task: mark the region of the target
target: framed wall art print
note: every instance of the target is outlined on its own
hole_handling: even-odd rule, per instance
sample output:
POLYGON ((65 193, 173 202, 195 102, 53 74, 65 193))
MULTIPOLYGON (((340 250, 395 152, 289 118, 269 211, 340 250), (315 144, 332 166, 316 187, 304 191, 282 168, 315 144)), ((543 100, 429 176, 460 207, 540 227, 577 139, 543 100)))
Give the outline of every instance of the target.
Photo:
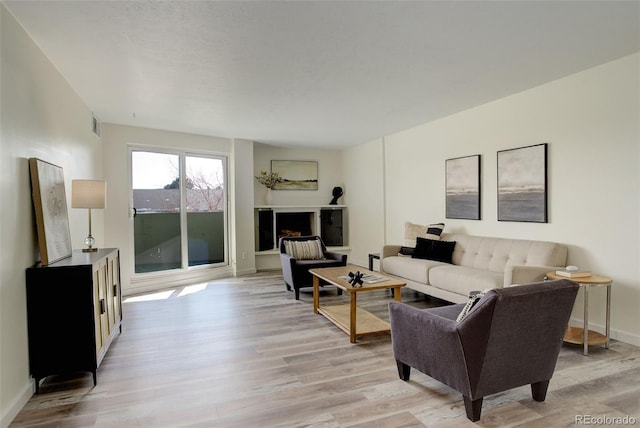
POLYGON ((446 218, 455 219, 462 219, 481 220, 481 209, 480 154, 471 156, 449 159, 445 161, 446 218))
POLYGON ((52 164, 36 158, 29 158, 29 164, 34 208, 40 256, 42 265, 47 265, 70 256, 72 251, 63 171, 61 167, 52 164))
POLYGON ((275 190, 318 190, 318 161, 302 161, 280 160, 271 160, 271 172, 277 172, 284 181, 276 184, 273 188, 275 190))
POLYGON ((501 151, 497 152, 498 221, 511 221, 547 223, 547 143, 501 151))

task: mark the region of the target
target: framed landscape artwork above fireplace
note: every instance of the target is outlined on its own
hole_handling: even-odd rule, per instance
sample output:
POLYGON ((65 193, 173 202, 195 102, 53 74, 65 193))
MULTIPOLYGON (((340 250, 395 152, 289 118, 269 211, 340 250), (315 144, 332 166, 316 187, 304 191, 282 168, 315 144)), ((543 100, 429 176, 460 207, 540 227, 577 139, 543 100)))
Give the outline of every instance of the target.
POLYGON ((283 181, 277 184, 272 188, 275 190, 318 190, 318 161, 302 161, 280 160, 271 160, 271 172, 279 174, 283 181))

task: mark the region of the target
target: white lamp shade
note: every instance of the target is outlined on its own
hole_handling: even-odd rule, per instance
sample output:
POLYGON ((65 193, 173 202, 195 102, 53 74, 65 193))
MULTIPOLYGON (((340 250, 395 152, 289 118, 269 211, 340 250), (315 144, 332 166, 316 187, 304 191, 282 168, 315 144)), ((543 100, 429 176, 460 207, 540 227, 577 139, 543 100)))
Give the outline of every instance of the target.
POLYGON ((98 180, 72 180, 72 208, 78 208, 101 209, 105 208, 106 182, 98 180))

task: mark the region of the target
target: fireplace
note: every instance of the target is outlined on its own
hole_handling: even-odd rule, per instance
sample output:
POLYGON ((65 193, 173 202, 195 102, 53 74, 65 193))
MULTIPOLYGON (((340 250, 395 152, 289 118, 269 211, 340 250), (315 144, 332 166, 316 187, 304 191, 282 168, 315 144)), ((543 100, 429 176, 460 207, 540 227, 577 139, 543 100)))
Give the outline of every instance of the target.
POLYGON ((262 207, 256 208, 256 248, 259 252, 277 249, 278 240, 282 237, 316 235, 321 236, 326 246, 344 246, 344 223, 345 208, 333 206, 301 207, 289 207, 262 207))

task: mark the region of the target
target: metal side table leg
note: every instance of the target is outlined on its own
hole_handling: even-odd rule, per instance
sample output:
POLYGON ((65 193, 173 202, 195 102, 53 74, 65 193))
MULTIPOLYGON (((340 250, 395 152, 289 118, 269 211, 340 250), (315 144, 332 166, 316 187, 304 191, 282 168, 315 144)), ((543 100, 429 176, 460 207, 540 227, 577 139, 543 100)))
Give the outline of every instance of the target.
POLYGON ((606 310, 606 339, 605 348, 609 350, 610 332, 610 316, 611 294, 611 285, 610 283, 607 287, 606 310))
POLYGON ((589 290, 589 286, 584 286, 584 329, 583 334, 584 344, 583 353, 585 356, 588 355, 588 312, 589 298, 588 300, 589 290))

